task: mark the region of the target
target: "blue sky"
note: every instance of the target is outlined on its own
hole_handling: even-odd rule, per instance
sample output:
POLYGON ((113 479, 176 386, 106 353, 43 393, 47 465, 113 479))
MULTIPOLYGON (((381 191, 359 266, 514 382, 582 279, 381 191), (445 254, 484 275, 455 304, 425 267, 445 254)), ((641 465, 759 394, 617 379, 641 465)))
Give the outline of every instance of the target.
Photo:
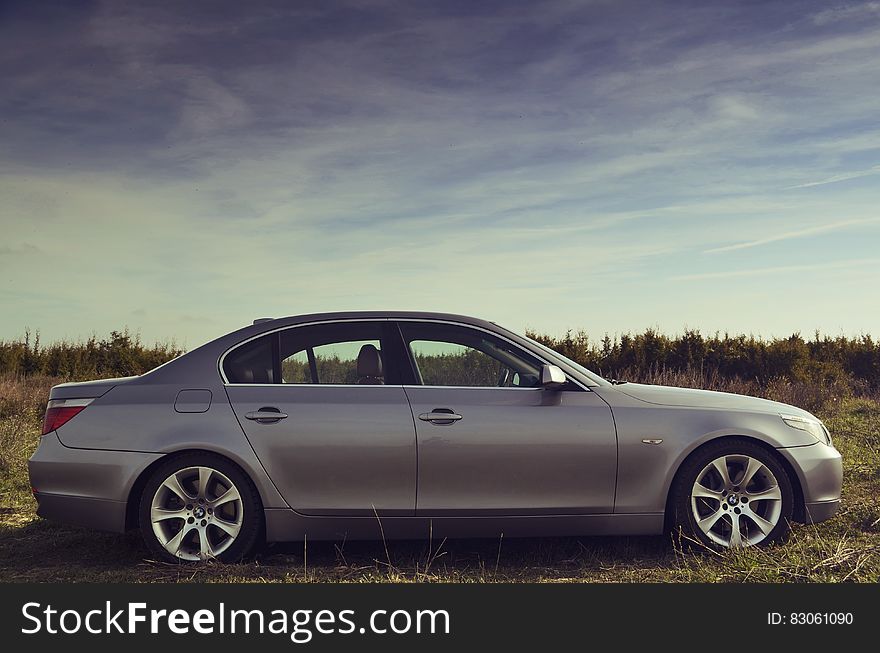
POLYGON ((126 325, 149 340, 173 338, 189 348, 261 316, 332 310, 386 308, 461 312, 556 334, 579 327, 596 336, 654 326, 671 333, 691 328, 771 335, 880 332, 880 2, 370 2, 4 3, 0 9, 0 339, 38 328, 46 339, 102 334, 126 325))

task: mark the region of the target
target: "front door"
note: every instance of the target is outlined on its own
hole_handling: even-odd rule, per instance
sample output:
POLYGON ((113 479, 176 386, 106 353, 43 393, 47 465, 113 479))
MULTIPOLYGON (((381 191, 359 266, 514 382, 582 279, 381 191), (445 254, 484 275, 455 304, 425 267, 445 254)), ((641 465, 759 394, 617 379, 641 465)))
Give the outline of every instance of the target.
POLYGON ((412 416, 398 373, 395 349, 400 347, 398 335, 388 339, 390 324, 385 320, 341 322, 294 327, 261 337, 230 352, 224 360, 228 396, 240 424, 274 484, 291 507, 305 515, 414 515, 416 480, 416 442, 412 416))
POLYGON ((418 437, 418 489, 417 514, 426 516, 461 515, 528 515, 609 513, 613 511, 617 460, 616 433, 610 409, 595 393, 573 385, 556 391, 540 388, 540 360, 508 341, 475 327, 434 322, 399 322, 401 330, 422 384, 405 387, 412 409, 418 437))

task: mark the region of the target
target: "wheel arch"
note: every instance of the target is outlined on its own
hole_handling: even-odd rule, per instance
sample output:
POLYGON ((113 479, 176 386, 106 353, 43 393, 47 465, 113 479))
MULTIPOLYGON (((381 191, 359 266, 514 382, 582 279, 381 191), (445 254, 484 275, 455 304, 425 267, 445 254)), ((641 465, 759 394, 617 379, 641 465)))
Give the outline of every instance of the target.
MULTIPOLYGON (((126 500, 125 521, 125 531, 133 530, 139 527, 138 521, 139 505, 144 488, 158 467, 176 458, 190 454, 205 454, 220 457, 238 469, 256 488, 260 503, 260 512, 263 512, 265 504, 260 488, 251 475, 243 466, 231 457, 221 452, 209 449, 193 448, 185 448, 168 453, 156 459, 143 469, 132 484, 126 500)), ((265 532, 265 517, 261 521, 265 532)))
POLYGON ((794 493, 793 520, 803 522, 805 513, 805 502, 801 479, 788 459, 778 452, 776 448, 767 442, 754 436, 734 434, 729 434, 709 439, 702 442, 689 451, 679 462, 666 489, 666 495, 664 505, 664 531, 668 532, 672 528, 673 506, 673 491, 686 463, 708 446, 729 440, 744 440, 760 446, 782 466, 788 475, 794 493))

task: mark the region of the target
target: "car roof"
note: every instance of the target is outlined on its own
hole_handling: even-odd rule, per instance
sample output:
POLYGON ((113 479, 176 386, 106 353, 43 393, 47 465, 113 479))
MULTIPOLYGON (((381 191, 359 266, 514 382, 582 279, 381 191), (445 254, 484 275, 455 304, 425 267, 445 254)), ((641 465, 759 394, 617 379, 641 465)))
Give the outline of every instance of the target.
POLYGON ((325 321, 341 319, 420 319, 447 320, 478 325, 495 324, 487 320, 460 314, 422 311, 376 310, 374 311, 352 311, 313 313, 275 318, 260 318, 256 324, 264 328, 299 323, 325 321))

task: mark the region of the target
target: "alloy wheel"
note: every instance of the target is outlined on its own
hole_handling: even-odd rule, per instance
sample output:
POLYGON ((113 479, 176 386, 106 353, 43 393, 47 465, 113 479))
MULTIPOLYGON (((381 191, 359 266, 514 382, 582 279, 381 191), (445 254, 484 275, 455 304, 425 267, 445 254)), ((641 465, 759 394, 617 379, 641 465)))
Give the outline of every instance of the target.
POLYGON ((691 491, 691 510, 697 528, 714 543, 724 547, 733 548, 755 545, 766 539, 778 525, 782 512, 782 492, 775 476, 768 466, 756 458, 741 454, 727 454, 717 458, 705 466, 697 476, 691 491))
POLYGON ((244 513, 242 498, 234 483, 222 472, 207 466, 195 466, 185 468, 172 473, 160 484, 153 496, 150 511, 150 519, 153 532, 161 545, 172 555, 180 559, 193 561, 216 558, 233 544, 242 528, 244 513))

